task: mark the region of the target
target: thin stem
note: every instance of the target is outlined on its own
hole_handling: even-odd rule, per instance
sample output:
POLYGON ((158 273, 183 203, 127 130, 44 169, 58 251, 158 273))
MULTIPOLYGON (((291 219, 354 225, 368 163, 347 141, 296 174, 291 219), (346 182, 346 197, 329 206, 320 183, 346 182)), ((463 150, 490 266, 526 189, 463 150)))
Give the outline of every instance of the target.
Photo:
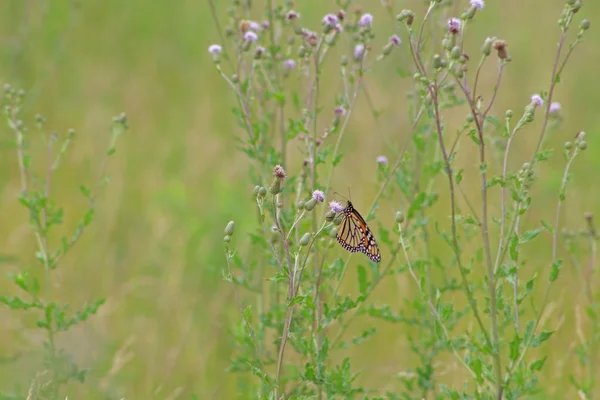
MULTIPOLYGON (((536 317, 534 326, 529 337, 529 339, 524 345, 523 351, 520 353, 518 358, 509 366, 508 371, 504 380, 504 384, 507 385, 511 378, 513 373, 518 367, 524 358, 531 345, 540 322, 547 305, 551 287, 552 287, 552 282, 548 282, 546 287, 541 306, 536 317)), ((557 244, 558 230, 563 201, 563 195, 568 181, 569 171, 572 164, 580 149, 576 148, 566 164, 561 183, 559 199, 557 205, 555 218, 552 237, 552 265, 557 261, 557 244)))
POLYGON ((422 288, 420 280, 416 275, 409 257, 404 240, 404 234, 402 230, 402 224, 398 224, 399 232, 399 242, 401 247, 411 275, 417 286, 421 296, 425 296, 432 313, 440 326, 451 349, 453 354, 456 358, 471 375, 474 378, 476 378, 476 374, 459 354, 452 342, 450 335, 441 318, 435 306, 431 300, 430 294, 422 288))
MULTIPOLYGON (((366 57, 367 53, 366 49, 363 55, 362 59, 358 73, 358 77, 356 82, 354 91, 352 99, 341 127, 338 134, 338 138, 335 145, 332 159, 335 160, 338 155, 340 146, 349 121, 352 113, 354 109, 363 80, 363 74, 364 60, 366 57)), ((329 174, 325 188, 325 193, 328 193, 331 187, 333 176, 335 169, 334 165, 330 170, 329 174)), ((323 217, 326 211, 324 207, 323 212, 323 217)))
POLYGON ((298 261, 299 256, 296 259, 293 270, 290 251, 288 242, 280 221, 280 212, 277 206, 277 197, 273 195, 273 210, 275 217, 275 222, 283 243, 288 264, 288 304, 284 326, 281 340, 277 365, 276 383, 275 392, 275 399, 278 399, 278 393, 280 389, 281 382, 280 381, 284 354, 287 341, 292 320, 294 306, 290 303, 293 300, 295 291, 294 276, 298 261))
MULTIPOLYGON (((492 260, 488 221, 487 176, 487 169, 483 128, 485 113, 481 115, 481 119, 479 119, 476 108, 475 101, 470 95, 466 77, 462 84, 457 80, 469 104, 477 129, 479 140, 479 154, 482 204, 481 228, 486 264, 490 301, 490 317, 492 326, 494 371, 496 376, 497 392, 497 399, 500 400, 503 392, 501 359, 499 349, 499 337, 498 316, 494 267, 492 260)), ((498 75, 497 87, 500 82, 502 67, 500 67, 498 75)), ((493 103, 495 97, 495 93, 491 101, 486 113, 493 103)))
POLYGON ((433 102, 434 119, 435 119, 438 138, 444 161, 449 184, 451 207, 451 227, 453 248, 461 276, 464 289, 477 322, 488 346, 494 348, 480 314, 473 294, 468 281, 465 270, 461 260, 461 252, 459 244, 456 223, 456 197, 454 183, 453 173, 449 157, 443 139, 443 130, 441 124, 441 117, 439 111, 439 102, 437 96, 437 87, 435 82, 428 86, 433 102))

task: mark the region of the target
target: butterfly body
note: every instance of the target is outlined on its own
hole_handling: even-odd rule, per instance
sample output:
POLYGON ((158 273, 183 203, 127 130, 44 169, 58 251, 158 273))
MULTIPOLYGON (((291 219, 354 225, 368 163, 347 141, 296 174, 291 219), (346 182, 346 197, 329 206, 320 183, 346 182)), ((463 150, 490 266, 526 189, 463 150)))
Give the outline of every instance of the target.
POLYGON ((337 240, 345 250, 352 252, 361 252, 367 255, 372 261, 377 262, 381 261, 380 251, 373 234, 367 225, 364 219, 353 206, 351 202, 347 200, 347 204, 342 213, 342 221, 338 229, 337 240))

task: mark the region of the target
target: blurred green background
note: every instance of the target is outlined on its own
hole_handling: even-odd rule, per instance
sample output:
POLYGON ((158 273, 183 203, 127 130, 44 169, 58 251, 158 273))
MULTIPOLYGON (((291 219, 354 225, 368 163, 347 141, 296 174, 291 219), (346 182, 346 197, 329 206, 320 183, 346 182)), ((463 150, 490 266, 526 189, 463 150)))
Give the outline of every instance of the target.
MULTIPOLYGON (((28 92, 24 113, 38 167, 43 169, 41 141, 36 141, 32 117, 39 112, 48 119, 48 129, 64 133, 70 127, 77 131, 76 141, 55 178, 52 192, 57 203, 65 207, 64 233, 70 233, 87 206, 77 187, 97 180, 112 118, 124 110, 131 129, 121 140, 109 168, 111 182, 100 197, 95 221, 56 274, 52 291, 55 299, 78 306, 104 296, 108 299, 97 315, 61 337, 59 344, 73 354, 81 366, 92 368, 89 384, 70 386, 68 398, 191 398, 233 398, 237 376, 224 373, 233 348, 227 330, 238 317, 231 287, 220 278, 224 262, 222 243, 223 229, 228 220, 235 220, 240 234, 254 229, 254 204, 249 195, 254 184, 247 176, 249 160, 235 148, 234 138, 241 133, 230 116, 234 100, 225 83, 219 78, 206 48, 220 39, 206 1, 50 1, 6 0, 0 2, 0 79, 28 92)), ((466 50, 477 60, 481 43, 487 35, 506 39, 513 62, 507 67, 495 110, 497 115, 512 107, 518 115, 532 94, 547 89, 559 33, 557 22, 564 3, 559 0, 491 0, 470 26, 466 50)), ((562 221, 571 230, 583 226, 582 211, 600 212, 598 177, 600 166, 597 107, 600 102, 597 82, 600 42, 593 17, 600 14, 600 4, 586 1, 581 14, 592 19, 592 28, 565 71, 554 99, 562 104, 563 123, 546 144, 559 149, 580 130, 587 131, 589 148, 576 162, 562 221)), ((359 102, 345 141, 346 160, 337 170, 334 184, 342 194, 351 185, 353 200, 367 208, 377 190, 374 158, 381 153, 392 157, 385 143, 400 144, 409 126, 406 120, 406 94, 411 82, 396 75, 396 66, 409 67, 406 45, 378 65, 366 80, 372 100, 384 113, 376 122, 363 96, 359 102)), ((6 126, 0 129, 0 254, 17 258, 0 263, 0 294, 17 294, 6 275, 32 264, 35 241, 29 230, 26 210, 18 204, 19 177, 11 133, 6 126)), ((564 324, 545 351, 553 350, 543 378, 548 391, 574 396, 567 384, 568 365, 574 364, 573 345, 578 341, 575 317, 585 302, 581 279, 567 263, 564 276, 553 292, 554 319, 564 324)), ((15 387, 27 388, 37 369, 41 337, 27 314, 0 308, 0 356, 20 355, 17 361, 0 363, 0 391, 10 392, 15 387)), ((395 374, 412 365, 400 327, 379 324, 382 337, 353 351, 361 381, 369 386, 391 385, 395 374)), ((558 150, 537 183, 530 223, 552 219, 564 163, 558 150)), ((375 16, 375 31, 382 46, 395 29, 405 40, 405 33, 393 25, 379 1, 366 0, 355 3, 375 16)), ((317 30, 323 14, 337 10, 334 1, 305 0, 296 5, 304 25, 317 30)), ((516 138, 513 167, 528 159, 539 134, 539 120, 516 138)), ((536 257, 546 259, 551 239, 546 235, 529 258, 535 267, 543 267, 536 257)), ((423 1, 394 1, 394 9, 412 8, 421 18, 425 9, 423 1)), ((393 303, 397 285, 382 285, 375 296, 393 303)), ((484 88, 491 89, 495 73, 492 61, 483 75, 484 88)), ((391 228, 392 203, 377 216, 385 227, 391 228)), ((264 2, 254 1, 253 19, 262 20, 264 2)), ((228 1, 216 0, 217 10, 223 24, 228 1)), ((459 161, 476 175, 475 159, 464 157, 459 161)), ((466 113, 444 116, 449 123, 461 121, 466 113)), ((438 189, 443 202, 448 198, 445 184, 438 189)), ((409 278, 402 278, 407 291, 415 290, 409 278)), ((329 62, 330 73, 336 74, 337 62, 329 62)), ((464 10, 468 1, 457 2, 457 10, 464 10)), ((336 85, 324 82, 324 92, 336 85)), ((236 239, 243 247, 243 234, 236 239)), ((480 195, 473 185, 473 197, 480 195)))

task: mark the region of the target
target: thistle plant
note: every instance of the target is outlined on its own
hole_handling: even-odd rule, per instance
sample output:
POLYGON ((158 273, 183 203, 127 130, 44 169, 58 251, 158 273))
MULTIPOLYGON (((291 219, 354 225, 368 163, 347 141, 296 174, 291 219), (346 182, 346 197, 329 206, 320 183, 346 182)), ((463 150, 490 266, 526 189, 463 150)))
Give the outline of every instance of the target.
MULTIPOLYGON (((268 1, 262 19, 251 2, 233 1, 224 20, 209 0, 221 42, 208 47, 218 73, 236 105, 233 114, 241 131, 238 147, 248 158, 249 179, 248 198, 257 212, 255 230, 235 234, 233 221, 226 225, 224 279, 232 284, 240 314, 239 323, 230 331, 237 347, 229 371, 239 374, 239 392, 243 398, 390 398, 517 399, 537 394, 554 395, 542 382, 556 322, 547 314, 554 287, 560 282, 567 252, 559 239, 571 168, 588 146, 583 129, 565 144, 563 170, 552 219, 531 222, 536 185, 549 162, 560 163, 560 156, 547 147, 548 136, 561 131, 561 105, 555 98, 556 87, 568 78, 565 69, 591 25, 582 16, 582 1, 568 0, 559 16, 557 49, 548 69, 548 86, 506 111, 495 105, 506 82, 505 71, 519 63, 508 50, 523 45, 492 36, 480 38, 481 48, 466 46, 470 25, 486 10, 484 1, 430 1, 420 10, 396 10, 388 0, 378 5, 391 18, 383 25, 389 31, 384 39, 375 34, 375 10, 362 9, 342 0, 320 21, 307 19, 295 10, 293 1, 268 1), (343 143, 352 138, 352 121, 362 96, 377 119, 369 89, 369 78, 384 69, 397 68, 398 79, 411 83, 406 104, 392 113, 405 113, 411 128, 398 134, 386 153, 371 161, 343 154, 343 143), (365 256, 346 253, 338 244, 343 207, 334 194, 340 170, 354 166, 373 169, 378 188, 369 205, 358 206, 381 246, 382 262, 371 262, 365 256), (363 342, 376 340, 381 321, 392 324, 396 338, 414 354, 398 360, 382 386, 363 383, 380 361, 359 356, 363 342), (376 300, 378 289, 394 284, 411 288, 408 294, 399 291, 390 305, 376 300), (515 140, 524 135, 536 137, 533 149, 515 149, 515 140), (539 258, 528 257, 544 236, 551 243, 539 258), (395 215, 395 219, 378 217, 377 211, 395 215), (463 166, 471 153, 475 157, 470 168, 463 166), (496 71, 490 83, 483 77, 491 70, 496 71), (393 209, 382 210, 382 204, 394 204, 393 209)), ((581 361, 590 371, 570 379, 580 398, 593 398, 595 345, 598 336, 596 302, 589 286, 589 317, 594 323, 580 345, 581 361)), ((589 226, 585 234, 595 255, 596 234, 589 226)), ((592 260, 584 270, 591 277, 596 262, 592 260)), ((353 185, 364 187, 366 183, 353 180, 353 185)))
MULTIPOLYGON (((58 344, 59 337, 95 314, 106 300, 101 298, 79 306, 61 302, 60 283, 55 274, 93 222, 98 194, 109 181, 107 173, 108 160, 115 152, 117 138, 128 129, 125 114, 113 119, 108 137, 108 147, 101 168, 99 179, 90 186, 82 185, 78 188, 87 203, 87 210, 74 227, 70 227, 71 234, 60 234, 66 210, 54 201, 53 190, 56 171, 61 167, 76 138, 76 132, 72 129, 62 135, 48 130, 46 119, 41 115, 36 115, 34 124, 26 123, 22 116, 25 92, 6 85, 4 92, 4 115, 15 144, 15 169, 19 175, 18 200, 27 211, 31 242, 35 250, 31 257, 22 256, 8 276, 14 285, 14 290, 9 294, 0 296, 0 303, 10 309, 17 320, 17 315, 22 314, 22 324, 16 329, 20 332, 24 329, 38 329, 41 342, 28 343, 27 351, 42 355, 35 374, 29 377, 15 376, 10 377, 16 385, 26 385, 27 391, 0 394, 1 399, 58 399, 67 396, 66 388, 73 382, 85 382, 90 369, 80 367, 75 361, 75 355, 68 352, 58 344)), ((15 349, 14 363, 23 350, 15 349)))

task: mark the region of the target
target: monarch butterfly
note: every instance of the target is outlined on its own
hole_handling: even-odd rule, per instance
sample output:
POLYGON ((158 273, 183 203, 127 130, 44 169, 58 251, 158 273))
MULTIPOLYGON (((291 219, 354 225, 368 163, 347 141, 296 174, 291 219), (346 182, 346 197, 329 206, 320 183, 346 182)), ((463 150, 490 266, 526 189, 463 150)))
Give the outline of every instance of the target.
POLYGON ((351 252, 361 252, 365 254, 373 261, 377 263, 381 261, 381 257, 379 248, 373 235, 362 216, 354 208, 351 202, 347 199, 347 205, 342 211, 342 221, 338 229, 337 235, 337 239, 343 248, 351 252))

